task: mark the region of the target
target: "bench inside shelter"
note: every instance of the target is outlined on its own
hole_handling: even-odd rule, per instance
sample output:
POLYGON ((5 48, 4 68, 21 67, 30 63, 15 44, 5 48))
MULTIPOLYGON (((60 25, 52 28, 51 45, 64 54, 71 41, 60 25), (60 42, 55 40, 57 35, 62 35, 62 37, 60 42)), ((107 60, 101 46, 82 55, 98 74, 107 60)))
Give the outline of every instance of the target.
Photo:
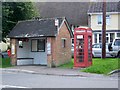
POLYGON ((34 58, 17 58, 17 65, 33 65, 34 63, 34 58))

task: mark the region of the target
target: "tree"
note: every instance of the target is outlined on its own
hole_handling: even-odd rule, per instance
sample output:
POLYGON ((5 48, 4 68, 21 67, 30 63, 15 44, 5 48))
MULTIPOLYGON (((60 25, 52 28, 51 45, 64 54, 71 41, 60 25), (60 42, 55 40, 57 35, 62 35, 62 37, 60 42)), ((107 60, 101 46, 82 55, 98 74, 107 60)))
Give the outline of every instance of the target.
POLYGON ((37 16, 38 14, 37 15, 37 10, 32 2, 3 2, 2 5, 2 38, 4 39, 16 24, 18 21, 32 19, 32 18, 37 16))
MULTIPOLYGON (((2 13, 0 13, 0 42, 2 39, 2 13)), ((2 2, 0 0, 0 12, 2 12, 2 2)))

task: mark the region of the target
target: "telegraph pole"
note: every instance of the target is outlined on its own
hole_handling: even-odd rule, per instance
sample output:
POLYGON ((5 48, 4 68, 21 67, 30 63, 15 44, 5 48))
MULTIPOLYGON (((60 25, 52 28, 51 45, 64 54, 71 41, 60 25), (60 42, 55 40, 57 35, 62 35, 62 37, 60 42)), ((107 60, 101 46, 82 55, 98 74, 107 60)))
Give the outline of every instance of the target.
POLYGON ((106 58, 106 0, 103 0, 103 18, 102 31, 102 57, 103 59, 106 58))

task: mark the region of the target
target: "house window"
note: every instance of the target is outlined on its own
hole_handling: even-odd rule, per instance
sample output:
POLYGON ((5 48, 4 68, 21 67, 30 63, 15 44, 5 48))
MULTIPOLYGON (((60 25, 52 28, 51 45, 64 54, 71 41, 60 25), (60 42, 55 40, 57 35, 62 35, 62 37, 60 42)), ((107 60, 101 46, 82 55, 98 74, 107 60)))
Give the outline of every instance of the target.
POLYGON ((97 34, 94 34, 94 42, 97 43, 97 34))
POLYGON ((120 33, 117 33, 117 37, 120 37, 120 33))
POLYGON ((99 43, 102 43, 102 36, 103 35, 99 34, 99 43))
POLYGON ((32 42, 31 46, 32 45, 31 51, 36 52, 45 52, 45 39, 39 39, 37 40, 32 40, 31 44, 32 42))
POLYGON ((109 40, 110 36, 109 38, 108 34, 106 34, 106 43, 109 43, 109 40))
POLYGON ((31 46, 32 44, 32 49, 31 47, 32 51, 37 51, 37 40, 32 40, 31 44, 32 42, 31 46))
POLYGON ((65 48, 66 46, 66 38, 63 38, 62 41, 62 48, 65 48))
MULTIPOLYGON (((97 24, 100 25, 102 24, 103 20, 103 16, 102 15, 98 15, 98 19, 97 24)), ((110 23, 110 15, 106 15, 106 24, 109 25, 110 23)))
POLYGON ((102 24, 102 15, 98 15, 98 20, 97 24, 102 24))
POLYGON ((110 15, 106 15, 106 24, 109 25, 110 23, 110 15))
POLYGON ((23 48, 23 41, 19 41, 19 48, 23 48))
POLYGON ((39 39, 38 42, 38 51, 43 52, 45 51, 45 39, 39 39))
POLYGON ((110 33, 110 42, 113 42, 114 37, 115 39, 115 34, 114 33, 110 33))

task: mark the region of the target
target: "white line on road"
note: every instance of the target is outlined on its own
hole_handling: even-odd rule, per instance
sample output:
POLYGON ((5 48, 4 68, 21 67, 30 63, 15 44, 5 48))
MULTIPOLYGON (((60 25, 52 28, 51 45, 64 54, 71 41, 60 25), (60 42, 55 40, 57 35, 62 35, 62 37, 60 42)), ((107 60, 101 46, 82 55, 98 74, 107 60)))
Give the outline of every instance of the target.
POLYGON ((0 85, 0 88, 27 88, 29 87, 18 86, 6 85, 0 85))

